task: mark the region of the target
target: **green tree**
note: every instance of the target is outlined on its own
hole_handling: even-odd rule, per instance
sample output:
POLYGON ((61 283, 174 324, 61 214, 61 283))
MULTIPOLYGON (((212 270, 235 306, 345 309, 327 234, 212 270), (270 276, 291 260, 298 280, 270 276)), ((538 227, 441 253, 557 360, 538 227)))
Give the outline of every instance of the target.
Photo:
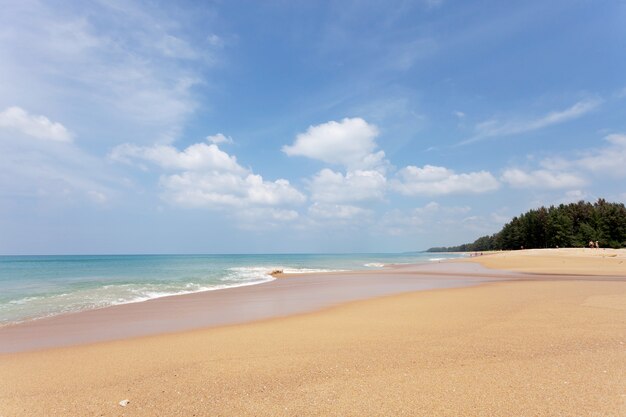
POLYGON ((621 203, 610 203, 602 198, 593 204, 583 201, 566 205, 562 204, 557 207, 552 206, 548 208, 542 207, 531 210, 514 218, 504 226, 498 233, 481 237, 472 243, 446 248, 432 248, 431 251, 475 251, 498 250, 513 250, 523 248, 570 247, 582 247, 587 246, 589 241, 599 241, 601 246, 618 248, 626 246, 626 207, 621 203))
POLYGON ((573 225, 573 220, 562 211, 564 210, 555 209, 550 212, 548 220, 548 231, 550 246, 555 247, 571 247, 574 240, 573 225))

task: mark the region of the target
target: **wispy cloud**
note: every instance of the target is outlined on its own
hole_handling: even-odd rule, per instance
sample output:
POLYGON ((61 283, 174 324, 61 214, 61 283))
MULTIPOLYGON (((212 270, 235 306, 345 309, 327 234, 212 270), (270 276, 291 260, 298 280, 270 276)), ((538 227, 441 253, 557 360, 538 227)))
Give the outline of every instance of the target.
POLYGON ((102 136, 102 141, 129 134, 136 140, 169 142, 176 138, 186 120, 198 106, 193 90, 216 60, 217 48, 200 33, 192 35, 161 10, 141 7, 132 2, 122 2, 107 0, 86 5, 70 2, 61 9, 49 6, 44 2, 19 2, 7 5, 0 19, 2 34, 0 38, 0 59, 3 63, 0 75, 7 81, 0 86, 0 106, 17 105, 45 113, 63 103, 62 110, 76 130, 77 136, 82 131, 94 131, 93 124, 99 125, 98 132, 107 131, 102 136))
POLYGON ((570 107, 563 110, 550 112, 543 116, 537 118, 524 120, 505 120, 491 119, 480 123, 475 126, 475 134, 474 136, 459 143, 459 145, 464 145, 491 138, 515 135, 537 130, 578 118, 596 109, 602 104, 603 100, 597 98, 579 101, 570 107))
POLYGON ((562 155, 558 155, 545 158, 538 162, 539 168, 526 168, 510 167, 504 170, 500 178, 502 182, 514 188, 555 190, 556 189, 569 189, 571 193, 577 192, 582 193, 578 188, 588 185, 591 181, 591 175, 601 176, 605 179, 619 179, 626 176, 626 135, 615 133, 605 136, 606 145, 601 146, 577 152, 575 156, 569 157, 562 155))
POLYGON ((608 145, 587 151, 579 158, 568 162, 572 165, 590 171, 594 173, 611 177, 618 178, 626 176, 626 134, 610 134, 604 138, 608 145))
MULTIPOLYGON (((0 129, 0 199, 36 201, 46 204, 64 204, 88 201, 102 205, 114 199, 120 189, 127 185, 118 172, 99 158, 85 152, 66 139, 65 131, 58 128, 49 129, 52 122, 40 123, 42 116, 37 116, 33 125, 20 126, 20 129, 0 129)), ((34 116, 27 115, 26 121, 34 116)))

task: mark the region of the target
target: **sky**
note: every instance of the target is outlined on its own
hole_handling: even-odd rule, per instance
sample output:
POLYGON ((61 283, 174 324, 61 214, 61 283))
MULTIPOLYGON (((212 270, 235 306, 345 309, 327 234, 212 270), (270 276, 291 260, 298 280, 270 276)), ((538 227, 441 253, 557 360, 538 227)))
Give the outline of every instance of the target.
POLYGON ((625 0, 483 1, 427 0, 405 1, 135 1, 125 0, 63 1, 0 1, 0 254, 26 254, 403 252, 464 243, 498 231, 510 218, 534 207, 601 198, 626 203, 626 6, 625 0))

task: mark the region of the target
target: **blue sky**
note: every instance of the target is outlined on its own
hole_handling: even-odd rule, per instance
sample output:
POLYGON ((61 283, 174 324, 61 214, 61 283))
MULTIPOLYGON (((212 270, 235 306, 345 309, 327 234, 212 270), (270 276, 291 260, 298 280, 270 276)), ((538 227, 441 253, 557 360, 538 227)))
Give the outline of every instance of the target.
POLYGON ((496 231, 513 216, 533 207, 601 197, 626 202, 626 1, 532 1, 520 2, 432 0, 315 2, 297 1, 132 2, 119 0, 38 2, 0 0, 0 221, 0 254, 102 253, 396 252, 463 243, 496 231))

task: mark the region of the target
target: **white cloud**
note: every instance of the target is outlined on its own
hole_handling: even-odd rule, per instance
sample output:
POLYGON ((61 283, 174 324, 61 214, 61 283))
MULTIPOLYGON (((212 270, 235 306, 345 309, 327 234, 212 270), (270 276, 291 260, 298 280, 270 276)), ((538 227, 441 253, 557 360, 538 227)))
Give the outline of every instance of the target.
MULTIPOLYGON (((538 172, 548 171, 553 177, 559 173, 568 173, 570 177, 578 177, 580 180, 579 185, 583 183, 582 178, 582 174, 592 173, 593 174, 616 178, 620 178, 626 176, 626 134, 609 134, 604 139, 607 145, 585 150, 576 154, 572 157, 568 157, 558 155, 541 160, 539 164, 543 169, 538 172)), ((567 180, 567 176, 561 175, 563 181, 567 180)), ((547 183, 552 183, 549 179, 547 183)))
POLYGON ((579 200, 589 195, 579 188, 588 184, 593 175, 600 176, 604 179, 611 178, 622 178, 626 176, 626 134, 610 134, 604 138, 606 145, 578 152, 572 157, 557 155, 542 159, 539 163, 540 169, 531 169, 509 168, 502 173, 500 180, 515 188, 545 189, 549 190, 556 189, 571 189, 558 202, 579 200))
POLYGON ((178 151, 175 147, 167 145, 156 145, 148 147, 143 147, 130 144, 123 144, 114 148, 109 155, 111 159, 122 162, 130 163, 132 159, 139 159, 152 162, 165 169, 204 171, 210 170, 239 173, 243 173, 248 171, 237 163, 236 157, 230 155, 223 151, 215 144, 196 143, 188 147, 182 151, 178 151))
POLYGON ((35 138, 63 142, 72 142, 72 135, 61 123, 53 122, 43 115, 31 115, 23 109, 17 106, 13 106, 6 109, 0 113, 0 128, 4 128, 11 129, 35 138))
POLYGON ((349 171, 345 175, 339 172, 335 172, 329 169, 324 169, 316 174, 310 182, 311 195, 313 200, 330 203, 352 202, 377 199, 383 199, 386 187, 386 179, 384 175, 377 171, 373 170, 363 170, 349 171))
POLYGON ((216 135, 207 136, 206 139, 209 142, 215 144, 219 144, 223 143, 232 144, 234 143, 233 139, 229 136, 225 136, 225 135, 221 133, 217 133, 216 135))
POLYGON ((384 164, 384 151, 376 151, 377 146, 375 139, 379 133, 377 128, 360 118, 345 118, 340 122, 332 121, 315 126, 310 126, 306 132, 297 135, 295 142, 291 145, 283 146, 282 151, 290 156, 303 156, 332 164, 343 166, 351 170, 356 169, 369 169, 379 167, 384 164))
POLYGON ((160 184, 165 190, 164 196, 166 200, 180 206, 194 208, 212 208, 216 209, 233 208, 245 210, 260 206, 276 206, 300 204, 306 200, 305 196, 293 187, 287 180, 281 179, 274 181, 264 181, 260 175, 249 174, 244 176, 225 172, 196 172, 188 171, 183 173, 161 177, 160 184))
POLYGON ((398 178, 392 182, 392 186, 395 190, 405 195, 434 195, 483 193, 496 190, 499 186, 499 182, 491 173, 484 171, 456 174, 453 170, 443 167, 428 165, 421 168, 414 166, 407 166, 398 172, 398 178))
POLYGON ((475 128, 475 135, 471 138, 459 143, 461 144, 467 144, 488 138, 506 136, 518 134, 541 129, 553 125, 561 123, 578 118, 594 110, 602 104, 602 100, 598 99, 588 99, 576 103, 570 107, 564 110, 551 112, 539 118, 527 120, 512 120, 504 121, 493 119, 477 124, 475 128))
POLYGON ((586 184, 585 180, 579 176, 568 172, 560 172, 545 170, 540 170, 526 171, 515 168, 511 168, 504 171, 501 177, 502 181, 515 188, 526 188, 549 189, 569 188, 578 187, 586 184))
POLYGON ((620 147, 626 147, 626 134, 611 134, 607 136, 606 135, 605 140, 609 142, 610 144, 619 146, 620 147))
POLYGON ((605 137, 605 139, 610 145, 589 151, 581 157, 568 162, 570 165, 584 169, 595 173, 608 175, 614 177, 621 177, 626 176, 626 134, 612 134, 605 137))
MULTIPOLYGON (((164 169, 183 171, 172 175, 162 175, 159 182, 164 191, 163 196, 166 200, 183 207, 211 208, 218 209, 234 208, 240 210, 247 210, 259 207, 272 207, 301 204, 307 199, 285 179, 267 181, 238 164, 236 158, 223 151, 216 144, 196 143, 181 151, 170 145, 157 145, 150 147, 144 147, 128 144, 118 146, 109 154, 113 160, 130 163, 138 159, 152 162, 164 169)), ((285 219, 293 217, 291 212, 276 211, 285 219)))

